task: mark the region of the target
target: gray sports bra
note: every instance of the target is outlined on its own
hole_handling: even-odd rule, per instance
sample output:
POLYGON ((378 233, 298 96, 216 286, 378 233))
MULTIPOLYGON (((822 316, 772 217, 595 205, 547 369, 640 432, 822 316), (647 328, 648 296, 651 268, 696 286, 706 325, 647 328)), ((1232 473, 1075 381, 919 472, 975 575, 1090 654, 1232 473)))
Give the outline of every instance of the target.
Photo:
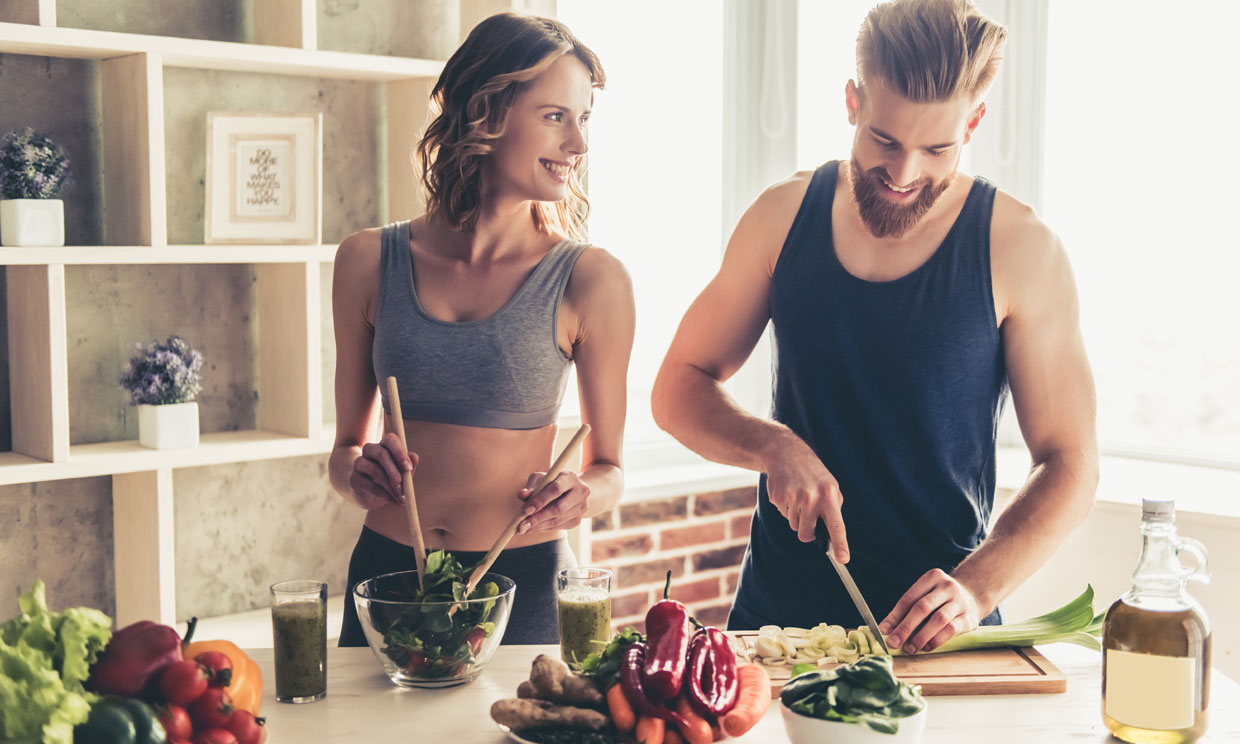
POLYGON ((572 361, 559 350, 556 334, 557 311, 568 280, 585 244, 564 240, 552 248, 508 302, 489 318, 451 323, 433 317, 423 309, 416 292, 410 246, 409 221, 390 224, 382 229, 381 283, 375 316, 372 360, 386 412, 391 412, 385 381, 390 375, 397 378, 402 416, 406 419, 505 429, 534 429, 556 421, 572 361))

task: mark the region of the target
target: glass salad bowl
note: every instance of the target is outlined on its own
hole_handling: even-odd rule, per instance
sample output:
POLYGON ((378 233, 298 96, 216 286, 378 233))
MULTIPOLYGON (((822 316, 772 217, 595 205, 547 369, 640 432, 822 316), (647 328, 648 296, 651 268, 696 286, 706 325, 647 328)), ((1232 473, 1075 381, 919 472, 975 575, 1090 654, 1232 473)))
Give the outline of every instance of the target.
POLYGON ((406 687, 438 688, 468 683, 480 676, 500 644, 508 622, 516 585, 510 578, 494 573, 486 573, 469 599, 453 600, 432 595, 431 600, 420 600, 416 569, 382 575, 358 583, 352 594, 358 616, 371 650, 387 675, 395 684, 406 687))

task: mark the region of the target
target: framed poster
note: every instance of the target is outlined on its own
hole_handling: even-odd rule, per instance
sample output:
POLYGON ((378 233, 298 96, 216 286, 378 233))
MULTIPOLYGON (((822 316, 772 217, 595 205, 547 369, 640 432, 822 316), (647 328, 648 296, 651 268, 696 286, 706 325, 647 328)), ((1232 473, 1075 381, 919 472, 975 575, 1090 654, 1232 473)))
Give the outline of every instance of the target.
POLYGON ((321 242, 321 185, 322 113, 279 115, 209 112, 207 119, 206 198, 204 220, 204 242, 209 243, 249 244, 256 243, 316 244, 321 242))

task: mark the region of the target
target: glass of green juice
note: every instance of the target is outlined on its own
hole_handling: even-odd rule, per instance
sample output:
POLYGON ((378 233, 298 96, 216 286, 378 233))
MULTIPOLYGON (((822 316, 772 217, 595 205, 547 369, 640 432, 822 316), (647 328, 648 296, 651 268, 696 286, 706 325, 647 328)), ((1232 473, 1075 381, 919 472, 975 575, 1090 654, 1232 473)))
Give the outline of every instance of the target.
POLYGON ((276 701, 287 703, 308 703, 322 699, 326 693, 326 666, 327 584, 321 581, 300 580, 281 582, 271 585, 276 701))
POLYGON ((582 661, 588 654, 602 649, 611 636, 611 571, 603 568, 581 567, 559 570, 556 579, 556 590, 561 657, 566 662, 574 663, 582 661))

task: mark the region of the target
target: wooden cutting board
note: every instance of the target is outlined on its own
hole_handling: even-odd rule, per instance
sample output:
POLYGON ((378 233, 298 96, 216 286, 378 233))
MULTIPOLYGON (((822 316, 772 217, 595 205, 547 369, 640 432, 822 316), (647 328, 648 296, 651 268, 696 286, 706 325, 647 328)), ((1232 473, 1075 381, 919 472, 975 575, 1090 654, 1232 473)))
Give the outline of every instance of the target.
MULTIPOLYGON (((1034 648, 976 649, 975 650, 893 657, 893 668, 897 677, 907 683, 921 686, 922 694, 930 696, 947 695, 1030 694, 1061 693, 1066 691, 1066 676, 1034 648)), ((766 666, 772 677, 772 697, 776 696, 790 677, 791 666, 766 666)), ((731 632, 739 657, 745 658, 757 636, 757 632, 731 632)))

